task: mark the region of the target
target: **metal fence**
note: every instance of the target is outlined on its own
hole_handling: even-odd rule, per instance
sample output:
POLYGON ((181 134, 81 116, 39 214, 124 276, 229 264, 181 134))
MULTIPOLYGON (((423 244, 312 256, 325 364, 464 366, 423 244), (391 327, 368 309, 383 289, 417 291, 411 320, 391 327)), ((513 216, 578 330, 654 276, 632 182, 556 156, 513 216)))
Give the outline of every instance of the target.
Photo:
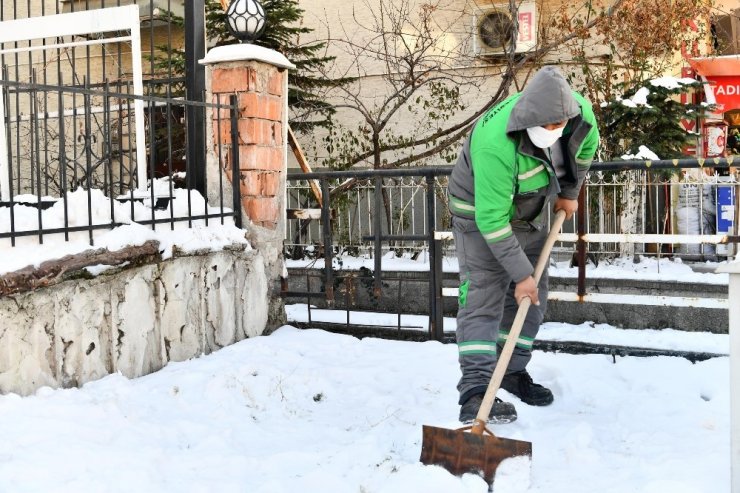
POLYGON ((7 185, 0 202, 0 237, 15 247, 21 237, 42 243, 52 235, 61 236, 67 241, 73 233, 83 233, 92 244, 95 231, 110 229, 130 221, 150 225, 155 230, 158 224, 173 229, 178 225, 190 228, 195 222, 226 221, 241 225, 240 192, 237 179, 233 184, 225 181, 219 172, 219 183, 204 183, 214 204, 207 204, 202 195, 186 188, 185 177, 190 171, 190 161, 184 160, 179 134, 173 127, 173 115, 184 115, 192 106, 204 111, 214 111, 223 117, 213 120, 213 128, 209 129, 204 122, 197 130, 203 142, 209 130, 216 135, 230 135, 231 142, 227 144, 216 142, 215 154, 221 163, 229 161, 232 176, 237 176, 239 167, 238 153, 230 153, 229 148, 238 145, 238 110, 236 97, 232 96, 229 104, 204 103, 153 96, 137 96, 117 91, 119 86, 105 85, 101 88, 24 83, 13 80, 0 80, 4 95, 5 140, 7 144, 7 185), (137 101, 142 103, 148 115, 144 140, 146 161, 139 162, 129 131, 133 131, 132 110, 137 101), (103 221, 93 207, 99 207, 101 195, 107 203, 103 221), (56 221, 49 220, 46 209, 56 211, 56 221), (144 182, 139 180, 141 167, 146 169, 144 182))
MULTIPOLYGON (((615 163, 608 168, 597 164, 587 178, 583 201, 585 234, 631 235, 633 241, 612 240, 591 243, 589 250, 592 255, 616 256, 623 255, 669 255, 691 260, 711 260, 725 258, 734 253, 731 246, 702 243, 700 238, 690 243, 675 241, 677 235, 705 236, 720 233, 728 233, 721 228, 729 222, 734 213, 727 198, 734 194, 735 181, 720 168, 716 170, 708 165, 698 167, 697 161, 693 168, 674 168, 667 171, 651 169, 650 163, 639 164, 633 169, 617 169, 622 163, 615 163), (663 239, 644 235, 661 235, 663 239)), ((354 185, 346 192, 333 194, 333 244, 337 253, 373 255, 375 245, 366 239, 372 237, 375 223, 375 184, 370 179, 354 179, 354 185)), ((381 222, 384 233, 400 236, 425 236, 429 224, 427 202, 428 185, 425 178, 420 176, 389 176, 383 180, 381 222)), ((298 258, 319 254, 322 249, 322 232, 317 221, 296 220, 289 222, 286 240, 286 251, 289 257, 298 258)), ((448 230, 450 218, 447 206, 447 175, 450 169, 441 167, 435 175, 435 229, 448 230)), ((297 209, 317 206, 308 181, 297 173, 288 184, 288 207, 297 209)), ((383 243, 383 253, 392 250, 413 255, 427 248, 427 241, 400 239, 383 243)), ((330 191, 340 189, 350 178, 328 178, 330 191)), ((577 218, 573 218, 565 224, 563 232, 575 234, 578 230, 577 218)), ((559 242, 554 251, 567 254, 573 250, 571 242, 559 242)), ((446 245, 445 254, 454 255, 454 244, 446 245)))
MULTIPOLYGON (((305 283, 302 292, 284 284, 283 297, 306 299, 311 320, 311 306, 315 304, 332 308, 338 299, 347 311, 346 325, 350 326, 350 311, 362 297, 379 300, 397 297, 398 334, 401 328, 401 314, 409 308, 403 304, 404 291, 415 290, 409 284, 420 285, 428 291, 429 337, 442 340, 443 297, 441 259, 454 245, 441 239, 450 237, 446 189, 450 166, 393 170, 358 170, 338 172, 288 173, 288 208, 303 210, 289 222, 286 246, 289 257, 313 256, 324 259, 319 270, 308 268, 304 271, 305 283), (426 250, 430 270, 416 280, 386 272, 381 269, 383 253, 396 249, 414 252, 426 250), (338 269, 334 264, 335 256, 342 253, 373 255, 374 269, 355 272, 338 269), (397 287, 388 289, 387 281, 397 282, 397 287), (320 194, 311 191, 309 180, 313 180, 314 190, 321 190, 320 194)), ((649 254, 696 258, 716 258, 718 254, 730 255, 738 238, 735 228, 717 232, 717 225, 735 225, 737 200, 732 200, 737 185, 727 172, 734 158, 709 161, 694 159, 595 163, 581 195, 578 214, 565 225, 560 235, 560 252, 574 259, 579 266, 578 297, 585 296, 585 271, 587 247, 591 254, 649 254), (726 197, 720 190, 731 192, 726 197), (727 248, 719 253, 716 247, 727 248), (723 222, 716 220, 718 213, 723 222)))
MULTIPOLYGON (((232 106, 205 103, 205 67, 197 62, 205 56, 204 0, 0 0, 0 18, 6 28, 0 44, 0 100, 3 104, 6 148, 0 151, 0 206, 3 224, 0 236, 14 246, 35 237, 40 244, 53 235, 87 235, 91 243, 95 230, 114 227, 122 220, 134 220, 146 224, 191 225, 196 221, 240 221, 241 208, 224 202, 224 196, 240 197, 237 188, 225 195, 228 184, 206 183, 206 111, 221 108, 224 116, 234 111, 232 106), (97 193, 105 194, 111 213, 104 225, 91 209, 97 193), (111 17, 127 17, 131 13, 129 30, 103 28, 111 17), (69 216, 79 198, 77 189, 87 196, 87 211, 75 211, 75 218, 69 216), (63 220, 49 221, 46 209, 62 209, 63 220), (220 202, 213 207, 205 203, 206 190, 220 202)), ((223 144, 216 144, 219 160, 227 152, 223 144)), ((227 119, 213 122, 213 126, 231 125, 227 119)), ((228 129, 218 135, 229 135, 228 129)))
MULTIPOLYGON (((54 0, 0 0, 0 21, 12 21, 134 5, 138 7, 140 27, 143 85, 143 96, 183 97, 190 101, 205 102, 205 67, 197 62, 205 56, 205 36, 204 0, 54 0)), ((2 78, 10 81, 56 86, 72 86, 132 94, 132 43, 123 41, 115 42, 116 33, 54 37, 45 37, 33 32, 27 40, 0 43, 0 65, 8 68, 2 78)), ((206 143, 199 132, 205 121, 205 107, 197 105, 174 105, 156 104, 146 115, 162 128, 169 124, 174 136, 167 142, 161 139, 153 143, 153 153, 167 154, 169 144, 182 151, 182 158, 173 162, 176 171, 184 171, 185 161, 199 163, 198 167, 192 166, 186 178, 190 186, 204 193, 206 143)), ((77 111, 85 104, 81 94, 73 94, 66 110, 77 111)), ((42 112, 57 111, 54 101, 39 101, 36 110, 42 112)), ((26 113, 32 111, 11 98, 10 102, 26 113)))
MULTIPOLYGON (((333 215, 332 221, 333 243, 338 253, 364 254, 373 252, 374 244, 367 241, 373 234, 376 216, 375 211, 375 196, 376 184, 370 179, 357 179, 348 191, 336 193, 347 184, 347 179, 335 178, 326 180, 331 191, 333 215)), ((423 176, 389 176, 384 178, 382 188, 382 205, 378 217, 384 231, 389 234, 400 235, 425 235, 429 225, 428 193, 429 189, 427 179, 423 176)), ((299 258, 319 252, 323 234, 317 221, 289 221, 286 240, 289 256, 299 258)), ((449 227, 450 217, 446 207, 447 176, 436 172, 433 178, 436 216, 433 221, 437 229, 449 227)), ((300 209, 317 206, 308 181, 303 179, 288 181, 288 209, 300 209)), ((384 244, 382 248, 400 251, 416 252, 425 247, 425 241, 399 239, 384 244)))

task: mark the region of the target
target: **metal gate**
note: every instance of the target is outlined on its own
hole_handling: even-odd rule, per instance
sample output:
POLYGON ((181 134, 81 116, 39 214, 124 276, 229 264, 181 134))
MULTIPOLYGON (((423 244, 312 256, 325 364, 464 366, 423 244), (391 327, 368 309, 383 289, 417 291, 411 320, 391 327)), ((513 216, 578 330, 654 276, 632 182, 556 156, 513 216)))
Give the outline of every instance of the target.
MULTIPOLYGON (((422 334, 424 324, 412 320, 413 326, 402 323, 402 317, 412 314, 428 316, 428 339, 444 340, 443 314, 456 308, 457 302, 443 286, 443 280, 447 277, 443 271, 442 259, 446 243, 441 240, 451 238, 444 216, 440 214, 438 196, 446 196, 446 178, 453 169, 440 167, 370 170, 323 171, 310 173, 288 173, 288 181, 293 183, 317 180, 320 184, 322 201, 320 209, 291 209, 288 218, 294 222, 287 230, 291 235, 286 244, 288 256, 294 248, 308 260, 303 267, 293 267, 294 276, 283 284, 283 297, 305 300, 310 326, 312 307, 346 312, 344 318, 334 317, 322 327, 343 327, 357 334, 364 327, 351 319, 351 311, 392 311, 395 319, 365 328, 370 333, 397 337, 405 329, 416 329, 417 335, 422 334), (341 252, 337 240, 346 242, 344 226, 350 227, 350 221, 338 214, 339 208, 332 208, 332 190, 342 190, 348 180, 365 184, 368 195, 359 195, 367 205, 368 220, 357 239, 365 249, 352 252, 372 258, 374 268, 344 268, 337 254, 341 252), (422 208, 415 215, 424 219, 416 230, 413 223, 396 230, 385 212, 390 209, 397 212, 406 208, 393 201, 393 182, 401 179, 414 179, 419 192, 405 195, 407 206, 422 208), (400 243, 402 249, 416 249, 417 253, 427 256, 422 270, 405 273, 383 270, 382 258, 396 248, 400 243), (315 218, 320 220, 315 246, 306 243, 301 238, 315 218)), ((564 301, 589 300, 599 302, 611 300, 628 301, 612 294, 587 293, 585 273, 588 245, 592 245, 590 252, 617 253, 612 249, 603 250, 604 245, 619 244, 640 245, 632 250, 644 255, 651 254, 650 245, 657 245, 652 255, 691 259, 694 254, 680 246, 723 245, 740 242, 740 236, 733 232, 711 234, 701 229, 692 234, 673 234, 664 229, 651 232, 644 229, 646 221, 618 224, 620 229, 612 231, 600 215, 610 202, 621 210, 630 208, 630 199, 621 188, 632 186, 632 181, 610 183, 610 190, 600 173, 613 172, 644 173, 648 170, 726 170, 735 163, 733 157, 708 160, 694 158, 653 161, 623 161, 594 163, 591 169, 591 183, 585 186, 579 200, 579 213, 564 226, 560 239, 561 250, 579 266, 577 293, 551 293, 564 301), (663 253, 663 247, 675 245, 680 248, 663 253)), ((676 300, 660 299, 658 304, 666 306, 698 306, 710 308, 724 308, 725 302, 712 299, 696 300, 676 300)), ((707 175, 708 188, 717 185, 718 174, 707 175)), ((288 199, 298 203, 311 203, 304 195, 288 199)), ((692 190, 676 183, 685 199, 692 190)), ((698 226, 702 204, 700 199, 695 205, 698 226)), ((643 188, 664 185, 642 180, 643 188)), ((298 189, 289 187, 289 192, 297 194, 298 189)), ((669 201, 661 204, 666 208, 672 206, 669 201)), ((456 275, 447 280, 456 283, 456 275)), ((351 214, 360 210, 350 208, 351 214)))
MULTIPOLYGON (((48 99, 38 99, 22 84, 77 88, 133 95, 132 45, 114 34, 106 33, 101 35, 42 38, 0 44, 0 64, 3 70, 2 79, 11 83, 4 88, 6 107, 12 108, 14 114, 27 114, 41 122, 40 140, 53 140, 59 131, 58 104, 48 99), (110 38, 101 43, 102 36, 110 38)), ((205 27, 204 0, 1 0, 0 22, 137 4, 139 11, 144 96, 157 96, 170 100, 205 101, 205 70, 197 61, 205 56, 205 27)), ((204 106, 194 105, 149 104, 145 109, 146 133, 151 137, 146 149, 146 162, 155 162, 148 172, 151 179, 159 174, 185 171, 185 163, 191 163, 187 176, 187 186, 205 193, 205 139, 199 133, 205 122, 204 106), (160 139, 156 136, 169 134, 160 139)), ((112 117, 114 121, 103 121, 103 115, 84 107, 95 103, 73 93, 72 100, 64 103, 64 131, 71 137, 68 162, 85 161, 81 156, 103 159, 102 154, 114 152, 124 155, 132 143, 134 128, 129 131, 130 111, 122 107, 112 117), (104 149, 96 134, 111 133, 113 143, 104 149)), ((121 191, 138 184, 139 178, 132 172, 133 166, 122 161, 118 178, 121 191)), ((20 183, 21 177, 30 175, 19 170, 14 175, 18 181, 13 187, 18 191, 38 188, 29 183, 20 183)), ((22 123, 17 122, 16 134, 23 132, 22 123)), ((48 187, 43 193, 54 194, 48 187)), ((13 145, 11 132, 8 144, 13 145)), ((17 166, 25 166, 19 159, 17 166)))

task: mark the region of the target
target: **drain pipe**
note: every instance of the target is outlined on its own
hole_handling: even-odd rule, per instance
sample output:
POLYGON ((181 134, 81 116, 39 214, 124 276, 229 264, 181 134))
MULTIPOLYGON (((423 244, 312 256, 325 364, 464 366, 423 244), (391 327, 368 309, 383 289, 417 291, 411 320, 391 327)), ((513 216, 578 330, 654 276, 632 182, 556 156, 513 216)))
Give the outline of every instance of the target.
POLYGON ((740 493, 740 388, 740 341, 740 261, 735 261, 717 269, 717 273, 729 273, 729 279, 728 304, 729 308, 730 364, 730 416, 731 438, 731 491, 740 493), (733 304, 732 300, 736 300, 733 304))

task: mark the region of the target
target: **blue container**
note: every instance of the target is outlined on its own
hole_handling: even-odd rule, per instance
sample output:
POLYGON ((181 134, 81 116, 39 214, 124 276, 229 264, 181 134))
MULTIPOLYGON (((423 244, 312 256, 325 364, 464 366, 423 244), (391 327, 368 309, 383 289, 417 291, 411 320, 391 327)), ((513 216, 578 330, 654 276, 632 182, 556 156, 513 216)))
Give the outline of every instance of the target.
MULTIPOLYGON (((716 216, 717 234, 732 234, 734 221, 735 185, 717 185, 716 216)), ((718 244, 716 247, 716 253, 719 255, 729 255, 732 253, 731 246, 727 244, 718 244)))
POLYGON ((718 234, 722 234, 731 233, 732 231, 734 220, 734 206, 735 202, 734 197, 734 185, 717 185, 717 195, 716 208, 717 212, 716 216, 717 226, 716 230, 718 234))

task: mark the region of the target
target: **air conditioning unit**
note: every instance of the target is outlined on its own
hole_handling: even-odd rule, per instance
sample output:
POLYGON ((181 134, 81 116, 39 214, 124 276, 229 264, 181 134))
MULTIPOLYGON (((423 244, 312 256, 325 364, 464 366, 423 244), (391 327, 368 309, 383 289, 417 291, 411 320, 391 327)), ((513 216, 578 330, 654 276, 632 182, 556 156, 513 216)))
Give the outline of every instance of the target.
POLYGON ((492 56, 499 56, 512 52, 512 43, 514 47, 514 53, 521 53, 529 51, 535 48, 537 41, 536 8, 534 2, 524 2, 519 5, 516 13, 518 22, 515 24, 508 4, 496 5, 489 9, 477 12, 473 16, 473 47, 474 55, 483 57, 492 56))

